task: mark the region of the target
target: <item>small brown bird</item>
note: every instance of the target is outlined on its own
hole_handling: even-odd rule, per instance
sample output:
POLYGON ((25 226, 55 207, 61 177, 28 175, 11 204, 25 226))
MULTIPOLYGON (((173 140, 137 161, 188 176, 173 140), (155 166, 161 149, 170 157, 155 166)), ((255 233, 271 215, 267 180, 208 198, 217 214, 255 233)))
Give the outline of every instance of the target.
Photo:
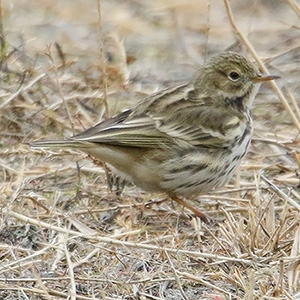
POLYGON ((214 57, 196 72, 190 82, 166 89, 151 95, 140 101, 135 107, 99 123, 83 132, 65 140, 39 141, 31 143, 31 147, 62 147, 75 148, 104 161, 121 176, 131 181, 146 191, 166 193, 170 198, 191 210, 204 221, 208 221, 206 215, 179 197, 190 197, 207 192, 224 185, 230 180, 246 153, 252 136, 252 121, 250 111, 253 101, 261 82, 269 81, 279 77, 261 74, 256 66, 243 56, 232 52, 224 52, 214 57))

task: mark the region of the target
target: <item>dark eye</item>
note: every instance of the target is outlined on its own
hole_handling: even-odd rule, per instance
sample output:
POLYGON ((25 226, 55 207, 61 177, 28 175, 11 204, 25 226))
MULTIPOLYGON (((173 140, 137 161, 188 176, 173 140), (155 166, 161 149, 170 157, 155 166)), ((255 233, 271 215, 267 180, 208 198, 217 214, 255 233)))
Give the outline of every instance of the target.
POLYGON ((238 73, 234 71, 233 71, 231 72, 230 72, 228 77, 233 81, 237 81, 240 77, 239 73, 238 73))

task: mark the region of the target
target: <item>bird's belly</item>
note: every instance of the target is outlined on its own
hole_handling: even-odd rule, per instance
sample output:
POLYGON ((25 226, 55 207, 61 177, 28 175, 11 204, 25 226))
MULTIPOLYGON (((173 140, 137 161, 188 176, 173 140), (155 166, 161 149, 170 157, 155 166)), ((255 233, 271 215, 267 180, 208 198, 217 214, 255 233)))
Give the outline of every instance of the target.
POLYGON ((128 181, 133 183, 138 187, 148 192, 164 192, 164 190, 162 189, 160 184, 162 180, 162 178, 160 174, 156 168, 156 170, 149 167, 149 166, 138 163, 134 164, 132 164, 131 170, 121 171, 110 164, 109 166, 111 170, 122 178, 127 180, 128 181))
POLYGON ((167 192, 179 196, 189 197, 208 192, 224 185, 231 179, 234 174, 236 169, 247 152, 251 137, 250 134, 230 149, 208 150, 204 149, 183 155, 179 163, 174 160, 169 161, 166 165, 164 180, 162 185, 167 192))
POLYGON ((106 162, 112 171, 124 179, 134 183, 136 185, 146 191, 153 192, 161 192, 165 191, 161 188, 160 184, 162 180, 162 175, 160 171, 160 167, 155 160, 146 160, 145 157, 147 157, 147 153, 143 153, 141 149, 135 152, 133 148, 125 148, 110 145, 106 145, 96 144, 97 145, 91 144, 88 148, 83 151, 97 158, 106 162))

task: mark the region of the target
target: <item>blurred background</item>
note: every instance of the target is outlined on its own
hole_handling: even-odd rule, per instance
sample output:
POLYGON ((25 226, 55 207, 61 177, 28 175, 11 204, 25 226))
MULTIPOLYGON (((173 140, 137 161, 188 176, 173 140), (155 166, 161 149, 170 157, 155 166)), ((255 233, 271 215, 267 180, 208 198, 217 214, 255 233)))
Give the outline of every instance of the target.
POLYGON ((199 223, 169 201, 162 201, 163 195, 150 195, 129 184, 125 186, 123 194, 119 196, 124 184, 110 179, 110 172, 84 154, 66 150, 45 151, 31 150, 26 143, 38 139, 63 138, 79 132, 108 116, 134 105, 142 98, 158 90, 190 79, 195 70, 211 56, 221 51, 228 50, 239 52, 253 59, 230 25, 224 2, 219 0, 23 0, 1 0, 0 111, 0 299, 67 299, 70 295, 74 299, 215 299, 299 299, 300 280, 299 257, 300 242, 299 211, 299 131, 300 25, 299 1, 287 0, 230 0, 236 26, 248 39, 272 74, 282 76, 276 82, 287 100, 289 109, 285 107, 270 84, 263 85, 255 101, 253 112, 255 129, 254 138, 249 151, 234 179, 225 189, 195 198, 193 203, 221 221, 217 226, 209 227, 199 223), (162 248, 173 249, 168 257, 162 248), (101 237, 110 237, 111 243, 104 242, 101 237))
MULTIPOLYGON (((152 75, 161 80, 173 80, 188 77, 197 63, 201 64, 212 54, 228 49, 241 51, 240 47, 229 23, 223 1, 171 0, 136 1, 132 0, 113 0, 109 1, 101 1, 102 19, 102 28, 104 35, 113 34, 120 42, 124 48, 127 56, 133 60, 129 62, 132 76, 143 76, 152 75)), ((3 26, 6 39, 12 46, 27 53, 33 58, 35 53, 38 62, 46 58, 41 53, 46 50, 46 45, 57 43, 61 45, 68 59, 75 59, 79 65, 84 66, 95 65, 99 57, 100 38, 97 5, 97 1, 76 0, 72 1, 64 0, 55 2, 44 0, 36 1, 13 0, 2 1, 3 11, 3 26)), ((285 50, 297 45, 299 19, 285 0, 264 0, 244 1, 232 0, 231 4, 236 23, 242 32, 248 36, 254 47, 263 58, 281 54, 285 50)))

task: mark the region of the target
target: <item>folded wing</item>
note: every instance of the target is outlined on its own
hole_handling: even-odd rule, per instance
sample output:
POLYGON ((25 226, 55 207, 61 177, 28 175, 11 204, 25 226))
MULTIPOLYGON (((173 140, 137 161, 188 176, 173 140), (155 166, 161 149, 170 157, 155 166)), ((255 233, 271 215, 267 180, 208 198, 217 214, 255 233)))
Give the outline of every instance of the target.
POLYGON ((245 128, 240 124, 243 124, 239 116, 232 116, 232 114, 227 115, 223 110, 215 111, 212 115, 211 108, 203 105, 202 106, 190 108, 189 107, 179 110, 174 110, 170 115, 165 115, 164 112, 154 112, 148 109, 138 115, 128 110, 114 117, 102 122, 83 132, 70 138, 70 140, 86 142, 101 143, 106 143, 112 145, 134 147, 153 148, 162 146, 177 145, 184 148, 197 146, 210 147, 227 147, 229 143, 236 137, 242 135, 245 128), (216 120, 209 120, 210 115, 219 116, 216 120))

